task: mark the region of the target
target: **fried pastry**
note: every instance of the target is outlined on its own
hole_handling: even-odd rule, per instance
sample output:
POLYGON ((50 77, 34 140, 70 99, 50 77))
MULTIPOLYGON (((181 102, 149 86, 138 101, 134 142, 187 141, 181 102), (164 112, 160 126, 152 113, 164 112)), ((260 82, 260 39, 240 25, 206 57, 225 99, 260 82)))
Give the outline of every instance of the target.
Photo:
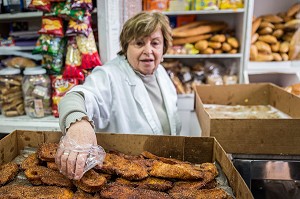
POLYGON ((38 157, 39 158, 44 161, 50 161, 54 162, 55 161, 55 157, 58 146, 58 144, 56 143, 44 143, 40 145, 37 151, 38 157))
POLYGON ((8 198, 15 199, 41 199, 39 198, 48 199, 52 199, 56 198, 59 199, 72 199, 73 197, 73 193, 71 190, 64 188, 57 187, 51 186, 36 186, 12 185, 8 185, 6 186, 0 187, 0 199, 10 199, 8 198))
POLYGON ((144 151, 140 154, 143 156, 149 159, 159 160, 160 161, 164 163, 171 164, 189 164, 191 163, 182 161, 172 158, 166 158, 158 156, 155 155, 147 151, 144 151))
POLYGON ((148 199, 171 199, 171 197, 167 194, 163 192, 160 192, 151 190, 136 188, 125 186, 114 183, 113 183, 109 185, 104 189, 100 192, 101 197, 107 199, 113 199, 126 198, 143 199, 147 198, 148 199))
POLYGON ((155 161, 153 165, 151 172, 150 170, 150 175, 152 176, 164 178, 169 178, 185 180, 191 180, 202 179, 205 177, 204 176, 203 172, 196 170, 192 165, 188 164, 170 164, 164 163, 160 161, 155 161))
POLYGON ((78 190, 74 193, 73 199, 94 199, 98 198, 96 195, 96 197, 91 194, 84 191, 80 189, 76 189, 78 190))
POLYGON ((154 190, 155 191, 166 191, 172 188, 173 183, 170 181, 163 179, 152 177, 147 177, 147 178, 140 181, 129 181, 125 179, 121 178, 117 178, 115 181, 115 182, 120 184, 137 188, 154 190))
POLYGON ((47 162, 47 168, 57 171, 59 171, 59 169, 56 163, 54 162, 47 162))
POLYGON ((17 164, 13 162, 11 162, 1 165, 0 166, 0 186, 4 185, 14 179, 15 177, 18 173, 19 169, 17 164))
POLYGON ((124 178, 128 180, 141 180, 149 176, 146 169, 138 164, 124 158, 124 157, 109 153, 107 153, 102 167, 101 170, 107 173, 116 175, 124 178))
POLYGON ((181 198, 188 199, 232 199, 232 197, 228 194, 227 194, 225 190, 219 188, 215 188, 213 189, 209 189, 195 190, 183 189, 177 192, 173 192, 169 193, 170 196, 175 199, 183 199, 181 198))
POLYGON ((31 153, 33 154, 27 155, 29 156, 25 158, 22 162, 20 166, 21 166, 21 169, 25 170, 29 168, 30 167, 36 166, 40 165, 41 162, 37 156, 37 154, 35 153, 31 153))
POLYGON ((24 171, 25 175, 30 182, 34 185, 43 185, 41 184, 50 185, 54 185, 64 187, 70 187, 70 189, 73 185, 70 179, 69 179, 59 172, 57 171, 55 171, 46 167, 40 166, 34 166, 36 167, 31 167, 24 171))
POLYGON ((76 187, 78 187, 84 191, 89 193, 93 193, 101 190, 101 188, 105 185, 107 181, 105 177, 92 169, 88 171, 87 171, 80 180, 74 180, 73 183, 74 183, 76 187))
POLYGON ((204 181, 181 181, 175 182, 173 188, 169 190, 169 194, 171 192, 179 192, 183 190, 184 189, 190 190, 205 189, 212 189, 216 187, 217 185, 217 184, 216 180, 214 180, 208 183, 207 183, 204 181))

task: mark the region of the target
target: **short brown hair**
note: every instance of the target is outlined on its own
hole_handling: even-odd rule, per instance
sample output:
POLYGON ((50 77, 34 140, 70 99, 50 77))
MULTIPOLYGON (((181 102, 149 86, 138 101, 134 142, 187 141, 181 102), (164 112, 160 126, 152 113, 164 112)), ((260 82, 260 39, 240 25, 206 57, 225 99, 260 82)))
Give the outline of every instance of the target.
POLYGON ((118 55, 126 55, 129 43, 134 40, 151 35, 154 32, 159 28, 161 28, 164 40, 164 45, 163 54, 165 54, 171 44, 172 40, 172 31, 170 26, 168 17, 159 12, 152 11, 148 12, 144 11, 137 14, 133 17, 126 21, 124 25, 121 33, 119 38, 120 40, 121 49, 118 53, 118 55))

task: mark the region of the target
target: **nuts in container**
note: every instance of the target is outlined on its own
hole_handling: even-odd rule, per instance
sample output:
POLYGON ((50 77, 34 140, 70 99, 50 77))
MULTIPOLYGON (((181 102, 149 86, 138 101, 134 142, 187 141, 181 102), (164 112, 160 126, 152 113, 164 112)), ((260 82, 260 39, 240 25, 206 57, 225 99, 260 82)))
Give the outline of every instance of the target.
POLYGON ((20 70, 21 69, 11 68, 6 68, 1 70, 0 71, 0 103, 3 116, 4 115, 8 117, 23 115, 25 113, 24 110, 22 91, 22 85, 21 87, 22 80, 22 76, 20 70))
POLYGON ((25 111, 27 115, 34 118, 38 118, 43 117, 47 115, 51 115, 52 111, 51 106, 51 82, 49 77, 46 73, 46 70, 43 68, 37 67, 35 68, 28 68, 24 70, 24 75, 22 83, 22 91, 23 91, 25 111))

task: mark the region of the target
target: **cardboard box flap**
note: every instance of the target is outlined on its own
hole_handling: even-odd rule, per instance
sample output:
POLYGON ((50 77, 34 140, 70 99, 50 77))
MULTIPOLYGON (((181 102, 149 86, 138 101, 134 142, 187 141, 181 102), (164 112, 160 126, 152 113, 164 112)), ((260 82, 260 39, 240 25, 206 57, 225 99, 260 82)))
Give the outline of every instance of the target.
POLYGON ((261 83, 257 84, 222 85, 218 86, 200 85, 196 87, 196 112, 202 131, 200 136, 213 136, 218 140, 227 153, 250 154, 272 154, 299 155, 300 129, 300 98, 273 84, 267 83, 261 83), (239 119, 223 118, 219 119, 211 117, 204 108, 204 104, 211 104, 209 103, 228 105, 271 105, 286 114, 290 115, 293 118, 265 119, 239 119))
POLYGON ((197 86, 196 89, 197 95, 199 95, 201 99, 204 104, 210 104, 233 105, 265 105, 269 104, 269 84, 259 83, 261 84, 253 84, 245 90, 245 84, 227 85, 220 85, 216 86, 206 85, 197 86), (213 87, 213 92, 211 91, 213 87))

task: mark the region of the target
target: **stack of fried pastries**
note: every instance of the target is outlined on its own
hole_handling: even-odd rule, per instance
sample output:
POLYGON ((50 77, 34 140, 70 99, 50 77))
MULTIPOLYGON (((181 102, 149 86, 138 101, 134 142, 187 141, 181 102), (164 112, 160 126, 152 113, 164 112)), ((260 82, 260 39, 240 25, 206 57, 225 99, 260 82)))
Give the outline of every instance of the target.
POLYGON ((66 199, 70 198, 77 199, 94 199, 98 198, 111 199, 115 198, 158 199, 166 199, 170 198, 179 199, 200 199, 204 198, 209 199, 231 199, 232 197, 224 190, 218 187, 218 183, 216 179, 218 175, 217 167, 212 163, 205 163, 198 165, 182 161, 176 159, 160 157, 146 151, 137 156, 129 155, 114 151, 107 152, 102 168, 98 169, 94 168, 85 173, 83 177, 79 180, 70 180, 59 172, 55 163, 54 159, 57 148, 57 144, 53 143, 44 143, 38 148, 36 152, 28 155, 19 165, 12 162, 0 166, 0 195, 0 199, 5 198, 44 198, 57 198, 66 199), (30 185, 23 185, 19 184, 13 179, 18 177, 21 172, 25 176, 30 185))

